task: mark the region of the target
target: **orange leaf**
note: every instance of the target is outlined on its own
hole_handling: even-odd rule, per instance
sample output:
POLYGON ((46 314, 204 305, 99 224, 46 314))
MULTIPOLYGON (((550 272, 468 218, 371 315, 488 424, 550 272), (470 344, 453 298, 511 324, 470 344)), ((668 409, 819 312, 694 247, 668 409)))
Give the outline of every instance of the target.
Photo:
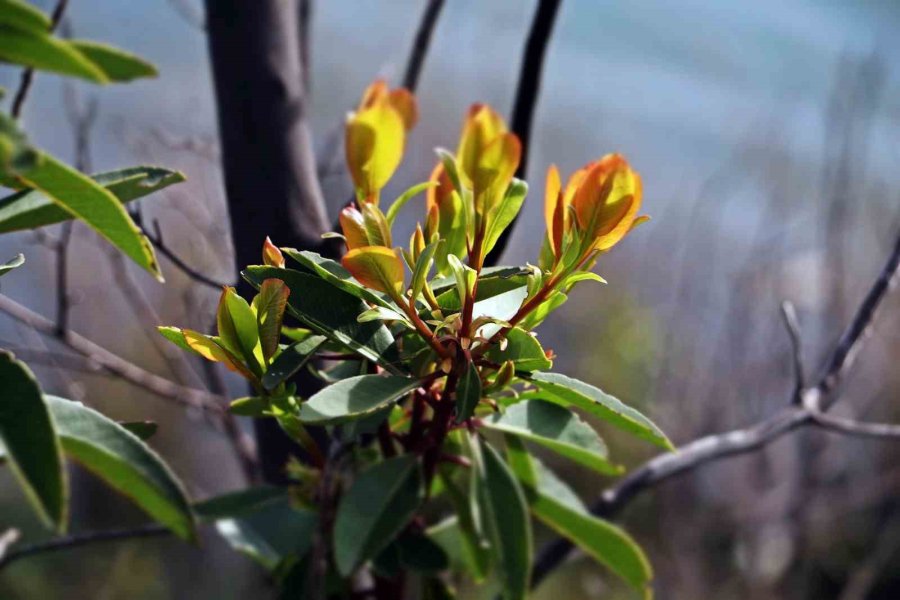
POLYGON ((368 246, 351 250, 342 258, 342 265, 361 283, 365 286, 375 290, 387 293, 397 300, 403 287, 405 274, 402 260, 395 251, 389 248, 378 246, 368 246))

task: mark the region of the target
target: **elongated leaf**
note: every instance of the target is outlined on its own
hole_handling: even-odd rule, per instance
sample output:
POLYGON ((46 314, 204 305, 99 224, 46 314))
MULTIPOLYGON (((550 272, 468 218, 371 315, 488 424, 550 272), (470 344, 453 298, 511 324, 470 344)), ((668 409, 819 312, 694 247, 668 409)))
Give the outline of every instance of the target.
POLYGON ((162 281, 162 276, 152 246, 113 194, 88 177, 46 154, 42 154, 38 166, 28 171, 23 178, 29 186, 40 189, 66 210, 86 223, 130 258, 162 281))
MULTIPOLYGON (((247 301, 236 293, 234 288, 226 286, 221 294, 217 310, 217 326, 219 334, 226 348, 236 355, 243 357, 245 361, 255 373, 260 374, 263 358, 258 329, 257 318, 247 301)), ((265 280, 260 288, 260 294, 266 285, 265 280)))
POLYGON ((550 294, 549 298, 538 306, 535 310, 531 312, 520 322, 520 326, 527 330, 533 329, 539 325, 554 311, 567 301, 568 297, 565 293, 557 290, 550 294))
POLYGON ((17 268, 21 266, 25 263, 25 259, 24 255, 20 253, 10 260, 5 263, 0 264, 0 276, 5 274, 12 270, 17 268))
POLYGON ((217 496, 195 503, 193 507, 195 513, 200 520, 206 522, 241 516, 258 510, 268 504, 288 497, 288 490, 284 487, 264 485, 217 496))
POLYGON ((0 400, 0 436, 6 448, 7 459, 29 499, 35 506, 43 519, 60 531, 66 528, 68 483, 62 460, 62 453, 53 420, 33 374, 24 363, 15 359, 11 353, 0 351, 0 380, 3 390, 0 400))
MULTIPOLYGON (((489 546, 484 536, 481 535, 477 520, 479 516, 473 513, 473 507, 478 505, 471 501, 445 468, 439 468, 438 473, 447 495, 453 506, 456 513, 456 523, 451 527, 456 530, 446 533, 447 537, 433 536, 435 540, 443 546, 454 562, 464 565, 467 571, 475 582, 479 583, 484 580, 488 572, 490 559, 489 546)), ((475 473, 466 473, 472 483, 476 481, 477 477, 475 473)))
POLYGON ((402 376, 361 375, 342 380, 319 391, 301 405, 300 418, 303 423, 317 425, 335 424, 361 418, 373 414, 417 388, 421 384, 418 380, 402 376))
POLYGON ((335 286, 363 300, 384 306, 390 306, 382 295, 364 287, 354 278, 352 274, 339 263, 333 260, 323 257, 317 253, 309 251, 300 251, 290 248, 282 248, 284 254, 299 263, 310 273, 318 276, 335 286))
POLYGON ((652 567, 638 544, 622 529, 604 520, 589 514, 586 508, 573 492, 549 470, 535 460, 535 465, 538 477, 538 486, 532 498, 531 509, 534 515, 548 526, 570 540, 596 561, 604 565, 641 593, 648 600, 652 597, 651 581, 653 576, 652 567))
MULTIPOLYGON (((0 199, 0 233, 35 228, 65 221, 72 218, 71 214, 39 190, 27 189, 0 199)), ((92 175, 91 178, 110 192, 122 203, 138 199, 185 180, 184 175, 179 172, 157 167, 139 166, 92 175)))
POLYGON ((275 278, 283 280, 291 290, 288 302, 289 312, 306 325, 320 333, 394 372, 399 370, 392 364, 396 359, 396 351, 392 346, 394 338, 382 323, 375 322, 359 323, 357 319, 358 315, 368 310, 368 306, 358 298, 332 285, 318 277, 289 269, 258 266, 247 267, 242 274, 248 282, 259 288, 264 279, 275 278))
POLYGON ((186 495, 179 481, 162 459, 136 436, 123 427, 99 413, 79 403, 52 396, 45 396, 65 452, 112 487, 129 498, 152 517, 184 539, 193 540, 195 536, 194 518, 186 495))
POLYGON ((336 565, 342 575, 349 576, 361 563, 373 557, 391 542, 394 538, 408 523, 424 499, 421 471, 416 456, 405 455, 381 462, 361 472, 342 498, 337 511, 334 529, 334 552, 336 565))
POLYGON ((531 527, 526 500, 522 490, 509 468, 496 451, 488 444, 479 442, 482 460, 477 464, 481 501, 492 545, 498 561, 499 575, 504 584, 502 594, 503 598, 510 600, 521 600, 526 598, 529 587, 530 573, 533 552, 531 527))
POLYGON ((325 336, 313 336, 284 348, 268 368, 262 379, 263 386, 268 390, 272 390, 299 371, 326 341, 325 336))
POLYGON ((411 292, 411 298, 417 299, 423 290, 432 266, 434 256, 440 242, 432 242, 426 246, 417 259, 413 273, 410 286, 411 292))
POLYGON ((501 415, 496 415, 484 422, 485 427, 520 437, 544 446, 580 464, 604 474, 620 474, 623 470, 609 461, 607 448, 599 436, 590 426, 569 410, 558 405, 540 400, 531 400, 512 405, 501 415))
POLYGON ((267 364, 278 349, 283 318, 287 303, 287 299, 290 291, 282 281, 277 279, 269 279, 262 283, 259 293, 253 300, 252 306, 256 313, 257 326, 262 353, 267 364))
POLYGON ((402 193, 391 205, 385 215, 385 217, 389 225, 393 225, 400 211, 410 199, 423 192, 429 188, 435 186, 436 182, 429 181, 414 185, 402 193))
POLYGON ((108 81, 115 82, 127 82, 139 78, 156 77, 158 72, 154 65, 135 55, 115 47, 98 42, 83 40, 67 40, 68 44, 79 52, 102 71, 108 81))
POLYGON ((250 557, 270 571, 274 571, 285 561, 303 557, 310 549, 318 523, 318 514, 309 510, 292 507, 284 494, 271 499, 258 502, 234 511, 236 516, 229 518, 218 518, 216 514, 222 510, 221 502, 233 502, 240 499, 222 499, 218 506, 199 507, 204 518, 216 519, 216 529, 233 549, 250 557))
POLYGON ((484 255, 490 253, 503 232, 513 221, 519 212, 528 192, 528 184, 524 181, 514 178, 500 203, 492 209, 488 219, 488 225, 484 240, 484 255))
POLYGON ((674 446, 660 429, 640 412, 626 405, 614 397, 593 386, 562 374, 539 372, 532 375, 532 382, 540 389, 539 397, 564 406, 574 406, 598 417, 621 429, 666 449, 674 450, 674 446))
MULTIPOLYGON (((523 286, 474 303, 473 308, 473 320, 489 318, 501 321, 507 321, 514 316, 527 296, 527 287, 523 286)), ((489 339, 503 327, 495 323, 488 323, 480 328, 480 335, 489 339)))
POLYGON ((50 35, 49 31, 43 32, 13 28, 7 25, 0 25, 0 61, 18 64, 40 70, 81 78, 96 83, 108 83, 108 79, 101 69, 68 42, 50 35))
POLYGON ((46 14, 30 4, 21 0, 0 0, 0 25, 6 25, 18 29, 38 33, 45 33, 49 31, 51 27, 51 20, 46 14))
POLYGON ((507 344, 503 350, 497 344, 486 353, 488 359, 499 364, 509 360, 513 361, 516 371, 532 371, 545 370, 552 367, 552 362, 547 357, 537 338, 517 326, 506 334, 507 344))
POLYGON ((0 111, 0 184, 15 186, 15 182, 10 177, 22 174, 36 166, 40 159, 38 151, 30 145, 26 136, 16 121, 4 113, 0 111))
POLYGON ((473 361, 469 361, 464 372, 460 378, 457 388, 456 395, 456 421, 460 423, 470 418, 473 414, 481 398, 482 386, 478 370, 473 361))
POLYGON ((157 329, 162 336, 182 349, 191 352, 197 352, 187 341, 181 328, 170 326, 158 326, 157 329))

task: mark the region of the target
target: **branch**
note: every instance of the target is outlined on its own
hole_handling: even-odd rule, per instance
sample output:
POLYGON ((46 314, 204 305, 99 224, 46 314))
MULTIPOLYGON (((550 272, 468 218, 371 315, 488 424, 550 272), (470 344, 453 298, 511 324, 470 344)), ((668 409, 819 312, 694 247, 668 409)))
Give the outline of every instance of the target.
POLYGON ((416 90, 423 66, 430 44, 438 18, 444 4, 444 0, 429 0, 418 27, 412 50, 407 63, 402 85, 412 92, 416 90))
POLYGON ((155 235, 145 230, 144 235, 159 251, 159 252, 169 260, 180 270, 191 279, 199 283, 217 290, 221 291, 223 287, 234 284, 220 282, 191 267, 188 262, 183 259, 164 243, 161 229, 158 221, 154 220, 153 224, 155 235))
MULTIPOLYGON (((34 77, 34 68, 26 68, 22 73, 20 84, 13 101, 11 111, 11 116, 15 119, 19 118, 32 85, 34 77)), ((68 5, 68 0, 58 0, 51 16, 51 21, 50 32, 54 31, 61 21, 68 5)))
MULTIPOLYGON (((550 40, 561 0, 540 0, 525 47, 513 111, 512 130, 519 138, 521 143, 521 157, 516 176, 523 180, 526 176, 531 134, 535 109, 540 93, 541 79, 546 50, 550 40)), ((503 232, 496 243, 492 252, 485 260, 485 266, 494 266, 502 255, 517 221, 518 216, 503 232)))
POLYGON ((220 415, 225 411, 221 404, 227 400, 223 397, 201 390, 180 385, 146 370, 130 362, 71 330, 58 331, 56 324, 0 293, 0 311, 25 324, 45 335, 57 339, 66 346, 89 359, 105 370, 133 384, 159 396, 186 406, 220 415))
POLYGON ((99 542, 165 536, 171 534, 170 530, 161 525, 152 524, 140 527, 77 534, 51 540, 46 542, 27 545, 0 556, 0 570, 18 560, 29 556, 73 548, 99 542))
MULTIPOLYGON (((679 448, 676 452, 657 456, 602 493, 601 498, 591 506, 591 513, 601 518, 613 518, 638 494, 672 477, 695 469, 709 462, 759 449, 789 432, 802 426, 811 425, 846 434, 873 437, 900 438, 900 426, 862 423, 823 414, 838 400, 834 393, 847 373, 872 327, 875 315, 900 270, 900 235, 879 275, 839 340, 826 365, 825 371, 814 387, 802 388, 797 395, 799 402, 750 427, 704 437, 679 448)), ((561 538, 544 547, 536 559, 532 582, 534 588, 567 557, 574 546, 569 540, 561 538)), ((792 322, 788 327, 793 339, 796 324, 792 322)))

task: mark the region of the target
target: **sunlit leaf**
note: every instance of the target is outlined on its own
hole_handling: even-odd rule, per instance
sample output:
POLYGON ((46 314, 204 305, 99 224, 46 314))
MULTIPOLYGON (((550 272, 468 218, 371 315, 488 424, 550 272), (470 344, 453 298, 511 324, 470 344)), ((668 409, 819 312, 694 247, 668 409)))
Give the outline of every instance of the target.
POLYGON ((186 495, 179 481, 162 459, 136 436, 120 425, 97 412, 79 403, 51 396, 45 396, 65 452, 112 487, 129 498, 152 517, 184 539, 193 540, 196 534, 193 515, 186 495))
POLYGON ((539 397, 566 407, 574 406, 600 418, 621 429, 669 450, 674 450, 674 446, 660 429, 646 417, 635 409, 626 405, 616 398, 591 385, 558 373, 537 372, 533 374, 531 380, 540 390, 539 397))
POLYGON ((383 306, 390 306, 381 294, 372 291, 362 286, 344 266, 333 260, 323 257, 317 253, 309 251, 300 251, 290 248, 284 248, 283 253, 300 264, 312 274, 320 277, 335 286, 363 300, 383 306))
POLYGON ((106 44, 85 40, 68 40, 68 44, 79 52, 100 69, 107 79, 112 82, 127 82, 138 78, 155 77, 159 74, 154 65, 133 54, 106 44))
POLYGON ((5 263, 0 264, 0 276, 5 274, 12 270, 17 268, 21 266, 25 263, 25 259, 24 255, 20 253, 5 263))
POLYGON ((280 279, 270 279, 263 281, 258 294, 253 300, 253 309, 255 310, 260 344, 263 356, 267 363, 275 354, 278 349, 283 318, 290 290, 280 279))
MULTIPOLYGON (((70 213, 39 190, 27 189, 0 199, 0 233, 35 228, 64 221, 73 218, 70 213)), ((184 176, 181 172, 155 167, 139 166, 92 175, 91 179, 111 193, 122 203, 138 199, 185 180, 184 176)))
POLYGON ((81 78, 96 83, 105 83, 109 81, 102 69, 67 41, 53 36, 48 31, 40 32, 35 30, 19 29, 0 23, 0 61, 16 64, 44 71, 81 78))
POLYGON ((411 199, 420 194, 436 184, 432 182, 424 182, 415 185, 403 192, 391 205, 385 214, 386 219, 389 224, 393 225, 396 218, 400 211, 411 199))
POLYGON ((484 240, 484 255, 488 254, 493 248, 503 232, 514 221, 520 210, 528 191, 528 184, 524 181, 514 178, 502 199, 489 213, 487 219, 487 228, 484 240))
POLYGON ((495 345, 484 355, 491 361, 499 364, 508 360, 513 362, 517 371, 533 371, 550 369, 553 363, 547 357, 544 350, 538 340, 523 329, 516 327, 509 331, 506 335, 507 342, 505 348, 495 345))
MULTIPOLYGON (((257 317, 245 299, 238 295, 234 288, 226 286, 221 294, 217 310, 216 320, 218 332, 227 349, 236 355, 241 356, 254 372, 259 374, 263 359, 258 326, 257 317)), ((265 280, 260 288, 260 294, 266 284, 265 280)), ((270 289, 277 284, 268 284, 270 289)))
POLYGON ((609 461, 607 448, 599 436, 590 426, 569 410, 560 406, 540 400, 531 400, 511 405, 504 413, 485 420, 484 427, 514 435, 541 445, 580 464, 604 474, 620 474, 623 470, 609 461))

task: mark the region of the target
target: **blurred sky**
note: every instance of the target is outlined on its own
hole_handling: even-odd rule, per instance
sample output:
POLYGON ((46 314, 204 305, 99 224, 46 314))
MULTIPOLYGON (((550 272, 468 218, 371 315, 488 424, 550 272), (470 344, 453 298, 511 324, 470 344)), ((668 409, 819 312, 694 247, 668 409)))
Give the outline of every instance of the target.
MULTIPOLYGON (((765 1, 606 2, 566 0, 550 48, 532 148, 530 178, 539 191, 547 164, 557 162, 565 173, 604 152, 622 151, 644 175, 647 211, 658 216, 692 193, 738 144, 753 138, 760 129, 775 128, 794 160, 813 165, 822 160, 824 110, 841 57, 877 53, 886 58, 900 55, 900 5, 892 2, 821 3, 765 1)), ((215 117, 203 35, 164 0, 81 0, 72 3, 70 14, 75 35, 109 41, 144 55, 160 66, 160 80, 102 89, 82 87, 101 100, 102 119, 95 145, 97 170, 131 164, 136 158, 122 145, 117 124, 125 122, 132 131, 159 129, 180 136, 215 134, 215 117)), ((419 91, 423 121, 410 142, 410 155, 391 189, 398 192, 414 181, 424 179, 433 160, 430 147, 454 144, 462 115, 469 102, 486 100, 508 114, 519 66, 518 61, 534 2, 448 0, 426 64, 419 91)), ((313 123, 319 147, 328 142, 365 85, 376 75, 399 80, 423 3, 414 1, 334 0, 315 3, 313 51, 313 123)), ((26 125, 38 143, 65 156, 70 150, 58 77, 41 76, 27 110, 26 125)), ((899 166, 900 76, 888 61, 882 104, 874 120, 870 169, 887 176, 899 166)), ((541 213, 535 200, 526 208, 530 223, 541 213)), ((15 74, 4 68, 0 82, 11 88, 15 74)), ((199 11, 201 3, 179 0, 199 11)), ((524 252, 519 238, 513 248, 524 252)))

